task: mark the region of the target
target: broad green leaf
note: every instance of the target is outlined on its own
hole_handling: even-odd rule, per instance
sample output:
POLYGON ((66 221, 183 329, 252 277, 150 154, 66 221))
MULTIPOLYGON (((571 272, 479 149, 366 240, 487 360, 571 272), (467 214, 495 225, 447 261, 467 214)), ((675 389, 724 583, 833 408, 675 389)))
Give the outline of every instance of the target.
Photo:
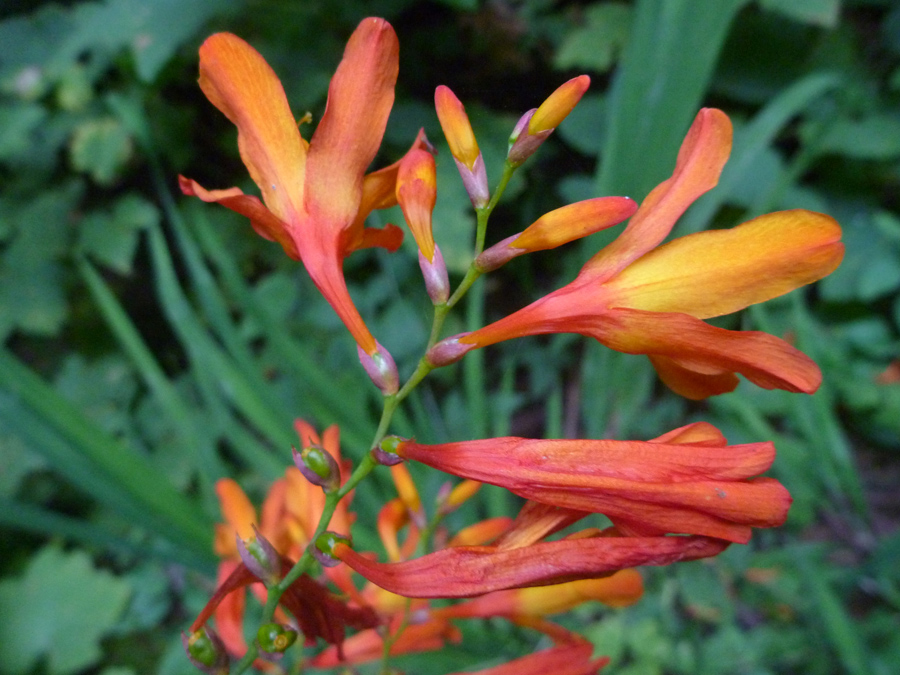
POLYGON ((611 90, 601 164, 597 177, 597 194, 623 194, 640 201, 657 184, 670 174, 682 139, 701 103, 732 20, 747 0, 722 0, 712 3, 705 0, 639 0, 635 7, 631 33, 611 90))
POLYGON ((67 553, 55 546, 47 546, 37 553, 20 577, 0 581, 0 613, 4 618, 0 625, 0 660, 4 672, 16 675, 27 673, 44 658, 48 675, 63 675, 76 672, 95 664, 102 655, 100 641, 115 625, 127 604, 131 591, 129 584, 107 572, 95 569, 86 553, 79 551, 67 553))
POLYGON ((77 171, 89 174, 97 184, 106 186, 113 182, 124 165, 131 158, 133 150, 131 138, 123 125, 114 117, 106 117, 92 119, 78 126, 71 139, 69 146, 72 167, 77 171))
POLYGON ((632 7, 622 2, 604 2, 591 5, 584 11, 584 24, 570 31, 559 47, 554 60, 554 66, 559 69, 580 69, 604 72, 614 65, 616 59, 628 40, 632 17, 632 7))
POLYGON ((829 125, 820 141, 819 151, 828 154, 834 153, 855 159, 887 160, 900 157, 900 117, 896 114, 876 113, 860 119, 840 119, 829 125))

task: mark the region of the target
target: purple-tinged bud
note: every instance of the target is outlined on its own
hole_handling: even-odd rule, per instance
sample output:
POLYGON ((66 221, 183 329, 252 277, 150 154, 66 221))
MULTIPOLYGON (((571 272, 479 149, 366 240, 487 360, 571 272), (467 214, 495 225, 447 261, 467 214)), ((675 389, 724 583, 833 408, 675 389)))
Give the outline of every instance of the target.
POLYGON ((482 252, 474 261, 474 266, 479 272, 486 273, 493 271, 504 265, 515 257, 528 252, 528 249, 512 247, 511 243, 518 239, 521 233, 506 238, 482 252))
POLYGON ((281 569, 281 556, 271 543, 261 535, 254 525, 254 536, 244 540, 237 534, 236 539, 237 549, 242 561, 249 571, 253 574, 268 587, 275 585, 280 581, 281 569))
POLYGON ((440 248, 435 244, 433 252, 433 259, 430 263, 420 250, 418 255, 420 267, 422 271, 427 292, 434 305, 441 305, 447 302, 450 292, 450 287, 447 269, 440 248))
POLYGON ((450 365, 457 362, 467 353, 476 347, 476 345, 460 343, 459 339, 470 333, 461 333, 457 335, 443 340, 434 345, 425 355, 425 359, 428 364, 435 368, 450 365))
POLYGON ((182 632, 181 637, 182 643, 189 659, 196 668, 209 675, 226 675, 229 671, 229 658, 225 646, 217 634, 211 629, 204 626, 189 635, 182 632))
POLYGON ((517 123, 509 139, 509 148, 507 161, 514 166, 518 166, 528 159, 552 133, 554 129, 546 129, 534 134, 529 133, 528 129, 531 119, 538 109, 532 109, 524 114, 517 123))
POLYGON ((347 537, 331 531, 325 531, 316 538, 309 548, 310 553, 325 567, 336 567, 341 561, 333 555, 333 549, 339 542, 351 547, 351 540, 347 537))
POLYGON ((367 354, 362 348, 358 346, 358 353, 361 364, 373 382, 386 397, 395 394, 399 388, 399 376, 396 365, 391 355, 381 344, 376 342, 377 349, 375 353, 371 355, 367 354))
POLYGON ((298 451, 292 445, 292 451, 295 464, 298 469, 311 484, 319 486, 327 493, 335 491, 340 485, 340 467, 332 455, 320 445, 313 444, 298 451))
POLYGON ((371 454, 379 464, 387 466, 393 466, 401 463, 403 460, 397 453, 398 444, 405 440, 397 436, 388 436, 381 440, 380 444, 372 449, 371 454))
POLYGON ((289 627, 278 623, 266 623, 259 628, 257 634, 257 643, 262 651, 271 656, 281 657, 287 648, 293 645, 298 636, 297 632, 289 627))
POLYGON ((518 122, 510 138, 510 146, 507 161, 516 167, 526 160, 546 139, 574 108, 590 85, 590 78, 586 75, 582 75, 568 81, 559 87, 536 109, 528 112, 518 122))
POLYGON ((486 207, 490 200, 490 196, 486 171, 483 157, 480 153, 475 161, 471 170, 462 162, 454 158, 459 170, 463 184, 472 203, 476 209, 482 209, 486 207))

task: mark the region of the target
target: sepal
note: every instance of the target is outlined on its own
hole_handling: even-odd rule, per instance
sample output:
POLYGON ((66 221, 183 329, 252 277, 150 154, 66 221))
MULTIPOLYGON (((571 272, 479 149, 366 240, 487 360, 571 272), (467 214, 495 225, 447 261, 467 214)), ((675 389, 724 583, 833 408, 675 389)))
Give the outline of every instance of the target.
POLYGON ((188 635, 182 631, 181 637, 182 643, 189 659, 198 669, 209 675, 227 675, 229 668, 229 658, 225 646, 217 634, 210 628, 204 626, 188 635))
POLYGON ((399 388, 399 376, 396 365, 392 356, 381 344, 376 342, 376 350, 370 355, 358 345, 358 353, 361 364, 373 382, 386 397, 395 394, 399 388))
POLYGON ((236 534, 236 546, 241 559, 248 570, 268 587, 275 585, 280 581, 281 563, 281 557, 275 547, 253 526, 254 536, 244 539, 236 534))
POLYGON ((323 488, 326 493, 334 492, 340 485, 340 467, 332 455, 320 445, 313 444, 298 451, 292 445, 292 451, 295 464, 304 477, 312 484, 323 488))

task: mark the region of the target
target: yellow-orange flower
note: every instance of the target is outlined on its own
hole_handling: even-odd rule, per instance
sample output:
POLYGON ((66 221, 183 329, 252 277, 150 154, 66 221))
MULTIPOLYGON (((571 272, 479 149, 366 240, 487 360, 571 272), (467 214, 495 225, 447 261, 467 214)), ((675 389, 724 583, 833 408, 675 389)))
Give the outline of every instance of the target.
POLYGON ((735 389, 739 373, 761 387, 811 393, 817 389, 822 377, 816 365, 801 352, 774 336, 754 331, 731 331, 709 325, 701 320, 730 313, 778 296, 826 276, 837 267, 843 256, 840 227, 830 216, 803 210, 784 211, 761 216, 732 229, 700 232, 659 246, 686 208, 703 193, 714 187, 730 152, 732 131, 728 117, 717 109, 704 109, 698 114, 681 147, 673 175, 649 194, 618 238, 588 261, 574 281, 520 310, 481 329, 438 343, 429 358, 435 366, 458 360, 468 350, 527 335, 570 332, 591 336, 610 348, 627 353, 648 355, 663 381, 675 391, 694 400, 735 389))
MULTIPOLYGON (((262 196, 262 201, 237 189, 207 190, 194 181, 180 176, 181 191, 209 202, 217 202, 249 218, 254 228, 261 236, 279 243, 291 258, 302 260, 317 287, 339 315, 362 350, 371 357, 379 348, 350 298, 342 270, 343 259, 354 250, 375 246, 396 250, 402 239, 402 232, 393 225, 380 230, 363 227, 370 210, 396 204, 394 192, 397 164, 365 177, 365 172, 378 151, 393 101, 398 68, 398 41, 392 28, 384 19, 364 18, 351 37, 330 86, 325 113, 308 144, 301 136, 279 80, 260 54, 240 38, 224 32, 208 37, 200 49, 200 85, 207 98, 237 126, 239 152, 262 196)), ((414 147, 424 144, 422 136, 414 147)))

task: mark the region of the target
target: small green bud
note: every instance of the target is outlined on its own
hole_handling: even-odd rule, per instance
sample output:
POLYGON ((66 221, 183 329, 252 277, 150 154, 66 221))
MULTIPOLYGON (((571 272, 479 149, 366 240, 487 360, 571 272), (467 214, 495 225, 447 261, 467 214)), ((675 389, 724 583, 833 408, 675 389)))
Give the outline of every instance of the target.
POLYGON ((326 531, 319 535, 309 550, 313 556, 325 567, 333 567, 338 565, 341 561, 333 555, 333 549, 340 542, 350 547, 352 541, 347 537, 330 531, 326 531))
POLYGON ((207 627, 202 627, 188 636, 182 631, 181 640, 189 659, 198 669, 209 675, 218 675, 228 672, 229 664, 228 656, 223 643, 216 633, 207 627))
POLYGON ((297 632, 281 624, 275 623, 268 623, 261 626, 257 633, 257 641, 261 649, 266 652, 280 654, 293 645, 298 636, 297 632))
POLYGON ((340 485, 340 467, 332 455, 319 445, 311 445, 298 452, 296 448, 292 448, 295 465, 310 483, 320 486, 327 493, 334 492, 340 485))
POLYGON ((388 436, 383 439, 379 445, 372 449, 372 455, 379 464, 391 466, 401 463, 404 459, 398 455, 399 444, 407 440, 397 436, 388 436))
POLYGON ((236 545, 242 561, 247 568, 252 573, 267 586, 275 585, 280 581, 281 569, 281 556, 271 543, 260 534, 254 526, 254 536, 243 541, 240 536, 236 536, 236 545))

